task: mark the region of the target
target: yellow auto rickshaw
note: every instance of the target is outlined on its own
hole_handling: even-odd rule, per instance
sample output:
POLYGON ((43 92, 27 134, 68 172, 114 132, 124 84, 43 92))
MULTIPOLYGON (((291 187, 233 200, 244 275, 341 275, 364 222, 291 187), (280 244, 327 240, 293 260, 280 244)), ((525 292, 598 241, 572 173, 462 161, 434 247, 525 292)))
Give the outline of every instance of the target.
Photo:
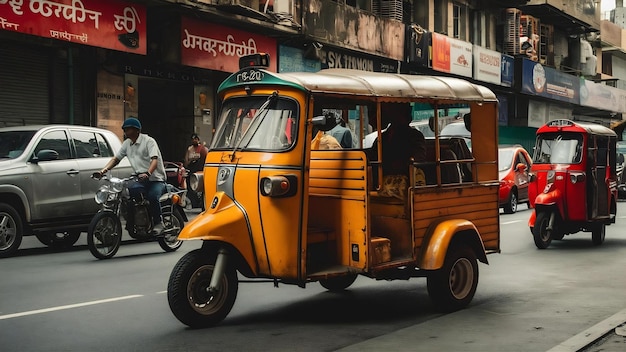
MULTIPOLYGON (((494 93, 486 88, 457 78, 369 72, 343 69, 328 69, 313 73, 276 73, 265 70, 268 56, 258 55, 242 58, 243 67, 223 82, 218 90, 221 101, 218 126, 202 174, 191 186, 205 194, 206 210, 185 226, 178 239, 203 241, 201 248, 187 253, 173 268, 168 285, 168 301, 173 314, 183 323, 191 327, 205 327, 217 324, 227 316, 234 304, 238 289, 238 275, 260 281, 304 286, 317 282, 330 291, 345 290, 359 275, 379 280, 392 280, 426 276, 429 297, 441 311, 454 311, 467 306, 474 296, 478 282, 478 261, 487 263, 487 254, 500 252, 498 188, 498 102, 494 93), (429 108, 433 114, 430 123, 433 136, 423 138, 422 147, 426 157, 420 160, 406 159, 405 175, 386 175, 385 134, 389 126, 383 113, 388 104, 412 107, 429 108), (471 133, 471 150, 463 137, 440 137, 440 117, 457 108, 467 109, 466 126, 471 133), (322 140, 341 119, 353 125, 355 144, 348 148, 324 148, 322 140), (376 141, 371 147, 363 145, 371 125, 376 141)), ((401 140, 409 148, 413 141, 401 140)))

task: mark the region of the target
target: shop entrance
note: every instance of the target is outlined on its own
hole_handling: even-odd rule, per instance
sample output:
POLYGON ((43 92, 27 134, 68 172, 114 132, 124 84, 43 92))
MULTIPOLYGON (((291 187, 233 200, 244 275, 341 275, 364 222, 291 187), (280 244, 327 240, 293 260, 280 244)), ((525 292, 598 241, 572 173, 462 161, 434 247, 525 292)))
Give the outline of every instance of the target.
POLYGON ((187 147, 190 142, 190 135, 194 131, 193 98, 193 85, 188 83, 150 78, 139 78, 139 85, 140 98, 139 103, 139 115, 144 132, 155 138, 158 143, 165 161, 182 161, 187 147))

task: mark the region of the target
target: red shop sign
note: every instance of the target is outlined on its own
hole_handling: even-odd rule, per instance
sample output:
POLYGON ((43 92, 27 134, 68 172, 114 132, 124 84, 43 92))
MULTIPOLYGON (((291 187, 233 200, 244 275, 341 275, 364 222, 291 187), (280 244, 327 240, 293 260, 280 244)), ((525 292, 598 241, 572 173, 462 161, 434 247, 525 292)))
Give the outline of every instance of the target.
POLYGON ((105 1, 93 0, 0 0, 0 29, 23 33, 94 46, 146 55, 146 11, 145 6, 112 0, 105 1))
POLYGON ((228 72, 235 72, 239 70, 239 57, 259 52, 270 54, 270 70, 275 72, 277 67, 276 60, 277 44, 275 39, 264 36, 214 24, 198 21, 183 17, 181 29, 181 61, 183 65, 198 67, 228 72))

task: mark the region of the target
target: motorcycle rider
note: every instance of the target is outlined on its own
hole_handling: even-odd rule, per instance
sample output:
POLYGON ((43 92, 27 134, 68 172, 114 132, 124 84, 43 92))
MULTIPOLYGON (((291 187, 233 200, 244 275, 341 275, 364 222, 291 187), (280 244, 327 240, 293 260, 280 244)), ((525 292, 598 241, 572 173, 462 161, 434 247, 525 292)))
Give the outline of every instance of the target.
POLYGON ((130 163, 134 171, 138 176, 139 181, 129 186, 129 192, 132 197, 136 197, 140 194, 145 194, 150 204, 149 208, 154 224, 152 232, 155 235, 160 235, 164 230, 161 214, 161 208, 159 200, 160 196, 166 192, 166 174, 161 152, 155 139, 141 132, 142 127, 140 121, 136 118, 132 117, 126 119, 123 123, 122 128, 126 137, 120 149, 116 154, 99 173, 100 177, 118 164, 124 157, 128 157, 130 163))

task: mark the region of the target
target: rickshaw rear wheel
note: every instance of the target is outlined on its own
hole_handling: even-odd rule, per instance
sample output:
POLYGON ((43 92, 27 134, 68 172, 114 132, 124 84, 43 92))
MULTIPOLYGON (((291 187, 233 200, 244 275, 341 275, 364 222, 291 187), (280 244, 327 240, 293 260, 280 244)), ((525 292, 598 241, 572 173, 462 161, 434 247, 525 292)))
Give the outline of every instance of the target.
POLYGON ((592 232, 592 242, 595 246, 600 245, 604 242, 606 229, 606 225, 604 224, 600 224, 600 225, 594 228, 592 232))
POLYGON ((429 297, 438 310, 445 312, 452 312, 464 308, 470 303, 474 296, 478 283, 478 278, 479 274, 477 261, 475 253, 468 246, 453 246, 448 250, 443 267, 429 276, 427 280, 427 286, 429 297))
POLYGON ((539 212, 536 217, 535 223, 533 229, 532 228, 533 237, 536 247, 540 249, 544 249, 549 246, 552 240, 552 231, 548 231, 548 227, 550 219, 550 212, 539 212))
POLYGON ((192 328, 203 328, 216 325, 226 317, 234 305, 238 290, 238 282, 236 270, 232 265, 227 264, 226 269, 219 282, 219 291, 209 294, 208 289, 214 269, 217 254, 198 249, 188 253, 180 259, 173 269, 169 279, 167 292, 170 309, 176 318, 184 324, 192 328))
POLYGON ((336 292, 344 290, 353 284, 357 278, 357 274, 350 274, 343 276, 332 277, 325 279, 321 279, 319 282, 321 286, 328 290, 332 292, 336 292))

